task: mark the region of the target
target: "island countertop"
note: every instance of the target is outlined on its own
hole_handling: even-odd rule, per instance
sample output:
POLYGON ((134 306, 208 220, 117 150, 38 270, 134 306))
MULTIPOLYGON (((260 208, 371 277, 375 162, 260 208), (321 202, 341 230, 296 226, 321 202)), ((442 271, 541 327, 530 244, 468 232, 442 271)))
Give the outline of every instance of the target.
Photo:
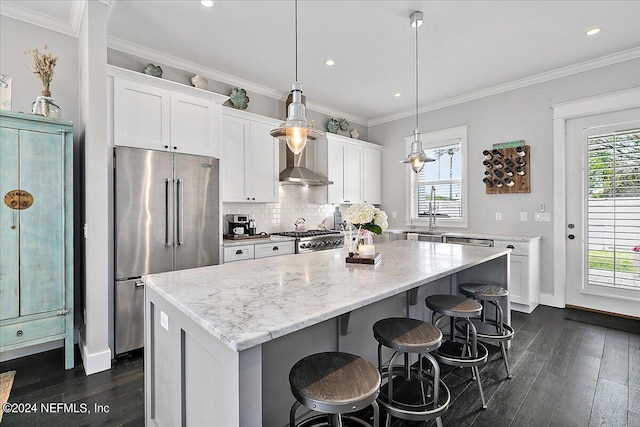
POLYGON ((234 351, 241 351, 319 323, 465 269, 508 254, 510 250, 506 249, 412 241, 395 241, 376 244, 376 251, 382 253, 382 261, 375 265, 345 264, 346 249, 328 250, 302 254, 296 254, 144 276, 145 285, 153 289, 184 314, 234 351))

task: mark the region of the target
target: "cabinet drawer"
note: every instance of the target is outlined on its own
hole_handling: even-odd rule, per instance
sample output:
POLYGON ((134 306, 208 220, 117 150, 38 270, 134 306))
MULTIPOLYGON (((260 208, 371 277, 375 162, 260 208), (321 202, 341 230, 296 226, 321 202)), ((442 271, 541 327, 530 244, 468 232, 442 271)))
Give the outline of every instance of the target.
POLYGON ((245 245, 241 246, 237 246, 229 247, 224 248, 224 263, 245 260, 254 258, 254 245, 245 245))
POLYGON ((512 248, 512 255, 518 255, 529 256, 529 247, 528 243, 524 242, 516 242, 510 241, 494 240, 494 247, 499 248, 512 248))
POLYGON ((2 346, 6 346, 60 334, 65 332, 65 316, 59 315, 48 318, 40 319, 7 325, 0 327, 0 342, 2 346))
POLYGON ((257 244, 255 246, 255 259, 259 258, 282 255, 290 254, 294 254, 294 241, 283 241, 285 242, 280 242, 257 244))

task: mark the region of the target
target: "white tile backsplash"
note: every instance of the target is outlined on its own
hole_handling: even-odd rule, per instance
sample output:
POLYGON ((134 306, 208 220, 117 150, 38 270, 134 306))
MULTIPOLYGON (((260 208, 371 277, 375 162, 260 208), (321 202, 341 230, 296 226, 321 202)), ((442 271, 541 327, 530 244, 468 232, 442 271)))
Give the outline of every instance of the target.
POLYGON ((328 217, 333 218, 333 213, 336 205, 332 205, 322 201, 327 199, 327 187, 308 187, 293 185, 282 185, 279 187, 280 203, 223 203, 223 214, 247 214, 256 221, 257 232, 265 232, 269 233, 287 231, 294 231, 296 219, 300 217, 305 218, 306 229, 317 229, 324 219, 328 217))

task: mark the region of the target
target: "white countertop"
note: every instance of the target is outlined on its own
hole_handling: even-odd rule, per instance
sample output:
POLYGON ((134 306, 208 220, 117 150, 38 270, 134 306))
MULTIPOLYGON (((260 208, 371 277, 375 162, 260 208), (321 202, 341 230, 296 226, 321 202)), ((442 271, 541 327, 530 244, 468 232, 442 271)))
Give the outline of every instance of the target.
POLYGON ((412 230, 401 229, 385 230, 386 233, 396 234, 409 233, 417 233, 415 234, 426 233, 440 235, 448 237, 455 237, 478 238, 482 239, 505 240, 526 242, 542 238, 538 235, 499 233, 473 232, 471 231, 456 231, 437 229, 433 232, 430 232, 426 229, 419 229, 417 228, 412 230))
POLYGON ((186 315, 233 350, 240 351, 302 329, 459 271, 507 254, 510 250, 494 248, 412 241, 396 241, 376 244, 376 250, 382 254, 382 261, 375 265, 346 264, 346 249, 326 250, 303 254, 295 254, 144 276, 145 285, 157 292, 186 315))
POLYGON ((264 243, 270 243, 288 241, 292 241, 296 239, 292 237, 281 236, 277 235, 272 235, 268 237, 260 237, 241 239, 223 239, 223 247, 232 247, 237 246, 252 245, 264 243))

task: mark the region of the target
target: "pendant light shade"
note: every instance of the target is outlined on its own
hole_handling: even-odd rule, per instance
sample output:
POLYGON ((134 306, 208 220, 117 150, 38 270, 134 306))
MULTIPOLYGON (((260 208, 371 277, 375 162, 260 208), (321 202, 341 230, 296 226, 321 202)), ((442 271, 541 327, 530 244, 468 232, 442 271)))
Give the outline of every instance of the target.
POLYGON ((297 0, 295 0, 295 68, 296 79, 292 86, 291 94, 292 96, 292 101, 287 108, 287 117, 284 123, 278 128, 271 131, 270 135, 281 140, 285 140, 288 147, 295 155, 300 154, 304 148, 308 140, 315 140, 324 137, 324 133, 313 128, 313 125, 306 120, 305 106, 302 102, 302 88, 298 81, 297 71, 298 67, 297 58, 297 0))
POLYGON ((423 149, 422 143, 420 139, 421 135, 421 130, 419 129, 418 116, 418 92, 419 88, 418 47, 418 27, 422 25, 423 21, 423 14, 419 11, 415 11, 410 16, 410 26, 416 28, 416 100, 416 127, 413 133, 414 135, 414 140, 411 145, 411 150, 405 159, 401 160, 402 163, 409 163, 412 169, 415 173, 419 173, 423 169, 426 162, 432 162, 436 160, 427 157, 423 149))

